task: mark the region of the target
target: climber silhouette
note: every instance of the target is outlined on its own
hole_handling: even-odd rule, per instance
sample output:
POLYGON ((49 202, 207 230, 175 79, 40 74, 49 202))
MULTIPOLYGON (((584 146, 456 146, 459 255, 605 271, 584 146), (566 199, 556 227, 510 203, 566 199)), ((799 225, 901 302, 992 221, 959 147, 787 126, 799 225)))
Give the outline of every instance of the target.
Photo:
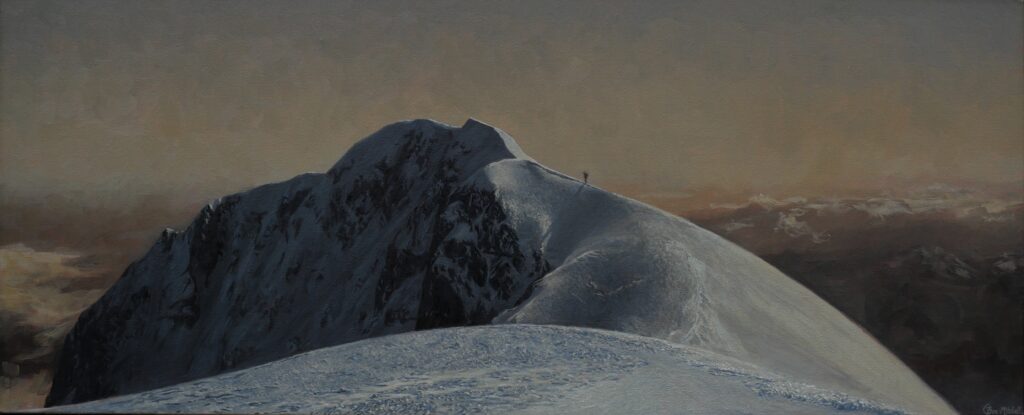
POLYGON ((587 171, 583 171, 583 175, 584 183, 587 184, 588 182, 589 177, 589 173, 587 171))

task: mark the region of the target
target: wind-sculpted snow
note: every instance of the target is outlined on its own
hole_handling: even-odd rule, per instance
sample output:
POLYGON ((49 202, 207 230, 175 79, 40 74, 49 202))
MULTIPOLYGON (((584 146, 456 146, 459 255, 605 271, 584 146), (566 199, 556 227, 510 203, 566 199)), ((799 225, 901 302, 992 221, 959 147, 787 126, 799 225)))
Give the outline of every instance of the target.
MULTIPOLYGON (((418 329, 491 323, 522 323, 585 326, 636 334, 697 347, 753 364, 797 382, 929 414, 950 413, 949 407, 896 358, 862 330, 814 294, 753 255, 683 219, 557 173, 528 158, 506 133, 471 120, 460 129, 424 120, 391 125, 355 145, 327 174, 311 174, 225 198, 205 209, 187 231, 166 233, 146 256, 131 266, 119 282, 82 316, 68 338, 47 404, 72 403, 155 388, 274 360, 308 350, 418 329)), ((754 388, 764 395, 785 397, 790 390, 773 381, 754 388)), ((799 396, 820 396, 805 390, 799 396)))
POLYGON ((60 412, 323 413, 368 414, 405 413, 682 413, 699 414, 748 413, 824 414, 828 413, 903 414, 905 410, 793 381, 701 349, 638 336, 598 330, 549 326, 499 325, 470 328, 449 328, 388 336, 317 350, 245 370, 142 393, 53 409, 60 412))
POLYGON ((687 221, 635 201, 581 183, 534 163, 503 159, 479 171, 475 180, 494 186, 523 242, 539 246, 543 256, 554 268, 534 285, 530 296, 519 305, 500 314, 494 322, 588 326, 643 335, 706 348, 812 384, 907 407, 923 413, 951 413, 949 406, 892 354, 859 327, 814 294, 752 254, 687 221))

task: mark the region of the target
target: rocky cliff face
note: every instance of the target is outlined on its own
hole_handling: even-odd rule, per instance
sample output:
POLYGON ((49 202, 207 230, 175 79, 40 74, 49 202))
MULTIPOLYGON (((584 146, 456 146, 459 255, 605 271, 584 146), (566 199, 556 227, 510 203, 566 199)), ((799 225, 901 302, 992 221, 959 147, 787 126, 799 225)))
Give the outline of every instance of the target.
POLYGON ((692 346, 755 365, 797 381, 923 413, 951 413, 950 408, 894 356, 868 334, 810 291, 747 251, 683 219, 568 177, 532 161, 504 132, 471 120, 459 129, 425 120, 394 124, 358 143, 326 174, 311 174, 225 198, 205 208, 185 232, 166 232, 147 255, 130 266, 120 281, 83 315, 67 338, 48 403, 55 405, 150 389, 274 360, 304 351, 387 334, 439 327, 495 323, 555 324, 615 330, 692 346))
POLYGON ((261 363, 303 351, 380 335, 427 328, 485 323, 521 299, 530 285, 549 269, 537 248, 520 243, 492 189, 480 188, 465 182, 477 169, 496 160, 521 157, 521 151, 499 131, 471 120, 459 129, 424 120, 394 124, 361 142, 326 174, 310 174, 223 198, 205 207, 186 231, 165 231, 150 252, 129 267, 115 286, 83 314, 68 336, 47 405, 84 401, 147 389, 261 363))

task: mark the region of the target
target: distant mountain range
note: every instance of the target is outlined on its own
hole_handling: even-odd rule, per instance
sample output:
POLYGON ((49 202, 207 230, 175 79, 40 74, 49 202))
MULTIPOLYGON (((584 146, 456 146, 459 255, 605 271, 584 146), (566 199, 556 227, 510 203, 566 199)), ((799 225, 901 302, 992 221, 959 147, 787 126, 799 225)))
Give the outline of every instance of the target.
POLYGON ((1024 402, 1024 365, 1022 361, 1024 326, 1024 206, 1019 192, 1004 198, 973 189, 934 185, 896 195, 855 198, 772 198, 761 194, 744 203, 713 204, 703 209, 691 209, 677 212, 748 249, 811 289, 878 338, 960 411, 979 414, 983 408, 1018 407, 1024 402))

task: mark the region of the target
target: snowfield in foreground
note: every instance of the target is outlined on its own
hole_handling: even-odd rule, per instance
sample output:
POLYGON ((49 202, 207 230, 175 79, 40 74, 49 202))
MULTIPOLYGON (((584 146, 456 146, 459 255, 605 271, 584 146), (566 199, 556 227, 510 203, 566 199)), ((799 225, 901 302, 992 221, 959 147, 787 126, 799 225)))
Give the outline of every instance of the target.
POLYGON ((308 352, 256 367, 146 392, 68 406, 48 408, 58 412, 167 412, 378 413, 680 413, 703 414, 738 413, 775 413, 798 414, 846 413, 898 414, 906 411, 781 378, 750 365, 697 348, 629 334, 582 328, 509 324, 432 330, 381 337, 308 352))

